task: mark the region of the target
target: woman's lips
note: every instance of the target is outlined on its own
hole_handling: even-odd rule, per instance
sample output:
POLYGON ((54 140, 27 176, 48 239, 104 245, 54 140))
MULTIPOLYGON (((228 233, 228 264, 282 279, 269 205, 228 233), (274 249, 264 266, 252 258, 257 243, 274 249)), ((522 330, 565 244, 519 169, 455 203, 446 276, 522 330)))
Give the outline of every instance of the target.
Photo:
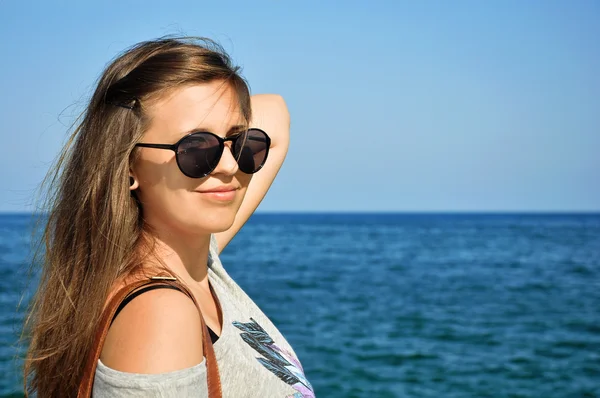
POLYGON ((234 199, 236 194, 236 190, 232 190, 228 191, 220 191, 202 192, 198 192, 205 197, 221 201, 230 201, 234 199))

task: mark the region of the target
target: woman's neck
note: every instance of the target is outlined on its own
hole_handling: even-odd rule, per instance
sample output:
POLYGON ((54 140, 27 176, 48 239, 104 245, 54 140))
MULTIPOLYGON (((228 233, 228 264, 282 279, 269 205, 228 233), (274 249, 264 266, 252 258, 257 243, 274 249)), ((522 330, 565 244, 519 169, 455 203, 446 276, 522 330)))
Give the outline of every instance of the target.
POLYGON ((156 243, 154 252, 157 258, 168 268, 180 276, 184 282, 191 286, 198 285, 208 288, 208 280, 207 276, 208 268, 208 258, 210 243, 210 234, 197 235, 193 236, 185 236, 168 233, 160 234, 154 238, 156 243))

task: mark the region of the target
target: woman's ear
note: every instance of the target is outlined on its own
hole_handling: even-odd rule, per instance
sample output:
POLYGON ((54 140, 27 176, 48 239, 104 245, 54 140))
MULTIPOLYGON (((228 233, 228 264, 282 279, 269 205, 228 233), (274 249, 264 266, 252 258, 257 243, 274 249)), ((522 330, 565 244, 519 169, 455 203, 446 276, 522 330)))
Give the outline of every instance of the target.
POLYGON ((138 188, 139 187, 139 183, 137 179, 133 176, 130 173, 129 180, 129 189, 132 191, 138 188))

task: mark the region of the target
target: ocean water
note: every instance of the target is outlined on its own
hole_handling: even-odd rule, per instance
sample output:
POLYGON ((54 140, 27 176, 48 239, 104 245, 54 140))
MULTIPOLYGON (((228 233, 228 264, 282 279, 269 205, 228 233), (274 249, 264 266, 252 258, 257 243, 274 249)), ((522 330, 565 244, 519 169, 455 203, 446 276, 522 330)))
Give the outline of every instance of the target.
MULTIPOLYGON (((319 397, 600 397, 600 215, 538 214, 255 214, 220 256, 225 267, 282 331, 296 351, 319 397)), ((24 263, 28 255, 30 215, 2 215, 0 223, 0 397, 22 396, 19 362, 13 359, 17 352, 15 345, 23 315, 15 311, 25 285, 24 263)))

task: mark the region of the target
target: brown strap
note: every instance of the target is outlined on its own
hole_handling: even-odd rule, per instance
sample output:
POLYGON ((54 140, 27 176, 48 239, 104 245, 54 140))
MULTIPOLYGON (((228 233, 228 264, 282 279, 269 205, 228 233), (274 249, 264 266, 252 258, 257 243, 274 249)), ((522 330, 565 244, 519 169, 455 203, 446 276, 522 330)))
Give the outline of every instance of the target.
POLYGON ((207 326, 204 321, 201 310, 194 296, 186 286, 172 277, 166 276, 158 276, 133 282, 123 287, 113 296, 104 310, 95 337, 93 347, 88 356, 84 371, 83 377, 79 386, 78 394, 78 398, 87 398, 91 397, 93 383, 98 360, 112 320, 117 309, 121 302, 134 291, 139 288, 148 285, 154 284, 171 285, 178 288, 190 297, 196 306, 200 315, 201 322, 203 333, 203 349, 206 360, 208 393, 209 398, 222 398, 222 393, 218 367, 212 343, 207 326))

